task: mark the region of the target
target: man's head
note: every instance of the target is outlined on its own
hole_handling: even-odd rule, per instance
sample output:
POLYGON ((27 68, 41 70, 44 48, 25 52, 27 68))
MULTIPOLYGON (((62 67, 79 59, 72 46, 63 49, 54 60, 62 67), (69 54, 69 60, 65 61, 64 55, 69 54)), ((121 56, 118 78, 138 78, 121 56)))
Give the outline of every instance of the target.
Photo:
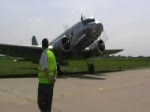
POLYGON ((42 48, 44 49, 48 48, 49 44, 47 37, 46 39, 45 37, 42 41, 42 48))

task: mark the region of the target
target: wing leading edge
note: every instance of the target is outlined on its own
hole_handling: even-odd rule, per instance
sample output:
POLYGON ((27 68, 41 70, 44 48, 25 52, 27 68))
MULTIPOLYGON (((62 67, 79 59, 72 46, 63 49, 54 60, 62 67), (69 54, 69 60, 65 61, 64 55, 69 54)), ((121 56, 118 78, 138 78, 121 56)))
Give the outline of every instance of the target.
POLYGON ((2 44, 0 44, 0 54, 2 54, 10 56, 24 58, 33 62, 38 62, 39 59, 41 55, 42 51, 42 47, 36 46, 19 45, 2 44))
POLYGON ((106 50, 102 52, 97 49, 92 49, 94 50, 84 50, 82 53, 85 58, 98 57, 107 56, 113 54, 119 53, 120 52, 124 50, 122 49, 106 49, 106 50))

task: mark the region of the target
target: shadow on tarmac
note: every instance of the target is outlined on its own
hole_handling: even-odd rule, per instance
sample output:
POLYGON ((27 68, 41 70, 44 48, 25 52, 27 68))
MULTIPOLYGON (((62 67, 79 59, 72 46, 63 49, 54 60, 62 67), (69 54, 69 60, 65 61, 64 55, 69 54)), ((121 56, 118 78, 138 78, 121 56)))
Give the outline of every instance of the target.
MULTIPOLYGON (((59 76, 57 77, 60 78, 77 78, 84 79, 99 80, 106 80, 106 78, 97 77, 100 76, 106 76, 105 72, 106 73, 118 72, 121 70, 108 70, 106 71, 95 71, 95 73, 91 74, 85 71, 86 72, 61 72, 59 76)), ((37 74, 20 74, 22 75, 14 74, 8 74, 6 75, 0 75, 0 79, 9 78, 37 78, 37 74)))
POLYGON ((100 76, 106 76, 105 72, 106 73, 118 72, 121 70, 108 70, 106 71, 96 71, 92 74, 91 74, 88 72, 87 71, 83 72, 62 72, 61 75, 58 76, 58 78, 77 78, 84 79, 99 80, 106 80, 106 78, 97 77, 100 76))

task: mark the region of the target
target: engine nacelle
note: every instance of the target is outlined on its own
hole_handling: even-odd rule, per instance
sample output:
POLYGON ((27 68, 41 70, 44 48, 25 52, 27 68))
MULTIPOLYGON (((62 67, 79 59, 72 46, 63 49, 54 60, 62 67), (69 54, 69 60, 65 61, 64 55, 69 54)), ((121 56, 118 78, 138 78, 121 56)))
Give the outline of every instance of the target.
POLYGON ((89 46, 87 50, 85 50, 82 52, 85 58, 86 57, 87 58, 95 56, 100 56, 103 52, 104 50, 105 52, 105 45, 103 41, 104 40, 100 40, 93 43, 93 44, 89 46))
POLYGON ((101 52, 105 51, 105 44, 103 40, 99 40, 98 43, 98 47, 101 52))
POLYGON ((105 50, 105 45, 103 41, 104 40, 100 40, 93 43, 93 44, 89 46, 89 50, 94 50, 95 52, 95 50, 101 53, 105 50))
POLYGON ((55 54, 57 58, 57 60, 60 60, 68 58, 71 54, 70 55, 70 50, 71 44, 70 39, 67 37, 65 36, 53 45, 53 51, 55 54))

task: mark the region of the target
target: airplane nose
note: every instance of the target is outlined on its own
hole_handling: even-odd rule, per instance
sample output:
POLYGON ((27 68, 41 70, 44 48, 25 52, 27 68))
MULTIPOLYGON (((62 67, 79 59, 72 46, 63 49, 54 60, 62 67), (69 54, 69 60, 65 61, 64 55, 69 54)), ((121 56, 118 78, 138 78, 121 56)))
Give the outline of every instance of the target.
POLYGON ((94 30, 93 28, 93 33, 97 33, 101 34, 103 31, 103 25, 101 23, 97 23, 95 26, 94 30))
POLYGON ((102 23, 97 23, 96 27, 97 31, 102 32, 103 32, 103 27, 102 23))

